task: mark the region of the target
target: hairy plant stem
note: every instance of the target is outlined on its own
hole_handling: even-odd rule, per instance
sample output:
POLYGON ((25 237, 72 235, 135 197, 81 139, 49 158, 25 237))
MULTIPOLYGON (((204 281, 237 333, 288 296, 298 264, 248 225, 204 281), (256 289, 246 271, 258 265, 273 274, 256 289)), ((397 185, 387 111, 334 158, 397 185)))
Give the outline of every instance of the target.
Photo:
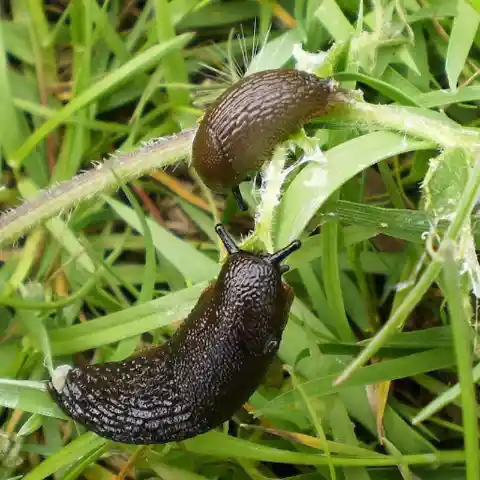
POLYGON ((261 201, 257 209, 255 221, 256 221, 256 236, 263 242, 268 252, 273 253, 274 249, 274 244, 272 236, 274 219, 276 208, 279 202, 282 186, 286 176, 286 172, 284 172, 284 167, 287 155, 286 150, 282 145, 275 150, 272 160, 264 170, 264 177, 261 192, 261 201))
POLYGON ((480 148, 480 131, 460 126, 445 116, 433 111, 421 108, 390 105, 375 105, 346 98, 345 108, 336 109, 330 114, 321 120, 330 123, 350 124, 354 126, 361 127, 392 130, 434 142, 440 147, 446 148, 453 147, 463 148, 474 151, 480 148))
MULTIPOLYGON (((175 135, 158 139, 131 153, 116 155, 98 167, 42 192, 36 197, 23 203, 18 207, 0 216, 0 247, 20 237, 35 225, 71 208, 79 202, 94 196, 117 185, 116 175, 126 182, 133 180, 154 170, 172 164, 189 155, 195 130, 191 129, 175 135)), ((344 96, 344 106, 332 110, 332 113, 322 118, 322 122, 347 124, 369 128, 392 130, 435 142, 439 147, 458 147, 473 150, 480 149, 480 132, 473 129, 464 128, 438 113, 418 108, 371 104, 354 100, 350 97, 344 96)))
POLYGON ((81 201, 118 186, 118 178, 127 182, 149 173, 153 170, 165 167, 189 156, 195 130, 189 129, 178 134, 153 140, 133 152, 123 154, 119 153, 112 156, 94 168, 76 176, 70 180, 58 184, 40 192, 37 196, 0 216, 0 247, 19 238, 34 226, 58 214, 63 211, 67 211, 81 201))

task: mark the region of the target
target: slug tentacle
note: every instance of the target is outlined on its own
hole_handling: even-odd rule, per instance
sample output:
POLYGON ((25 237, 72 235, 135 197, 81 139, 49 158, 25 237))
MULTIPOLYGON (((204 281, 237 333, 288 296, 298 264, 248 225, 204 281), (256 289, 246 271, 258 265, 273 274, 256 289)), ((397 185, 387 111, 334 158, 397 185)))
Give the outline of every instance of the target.
POLYGON ((206 289, 183 324, 166 343, 150 348, 125 361, 77 367, 67 371, 63 365, 64 382, 50 380, 48 389, 56 403, 71 417, 103 437, 120 442, 138 444, 164 443, 183 440, 205 432, 228 420, 243 404, 258 386, 278 349, 293 298, 292 290, 280 280, 283 269, 279 263, 300 246, 299 241, 272 255, 256 254, 240 250, 222 226, 217 224, 216 230, 229 253, 216 282, 206 289))
POLYGON ((269 258, 270 263, 275 264, 273 265, 278 265, 284 260, 292 253, 300 248, 300 241, 296 240, 283 249, 280 250, 271 255, 269 258))
POLYGON ((231 86, 219 97, 207 111, 200 124, 194 139, 192 151, 192 164, 206 185, 214 191, 232 191, 241 209, 247 209, 238 188, 239 183, 245 180, 249 173, 258 171, 266 161, 270 160, 275 147, 312 118, 324 115, 330 111, 332 107, 342 101, 339 91, 331 80, 325 80, 306 72, 290 69, 278 69, 259 72, 246 77, 231 86))
POLYGON ((223 244, 228 253, 231 254, 238 253, 239 249, 232 238, 221 224, 217 224, 215 227, 216 232, 223 244))
POLYGON ((241 211, 245 211, 248 209, 247 205, 244 200, 240 191, 240 189, 238 185, 232 188, 232 194, 236 202, 241 211))

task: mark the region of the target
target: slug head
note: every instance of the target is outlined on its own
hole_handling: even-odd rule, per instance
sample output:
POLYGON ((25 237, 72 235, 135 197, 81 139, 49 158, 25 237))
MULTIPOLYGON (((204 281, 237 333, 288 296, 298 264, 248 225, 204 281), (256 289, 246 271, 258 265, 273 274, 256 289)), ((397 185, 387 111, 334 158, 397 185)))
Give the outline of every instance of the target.
POLYGON ((240 254, 259 260, 256 263, 268 265, 271 269, 271 272, 274 272, 280 275, 289 271, 288 265, 283 265, 282 262, 292 253, 301 247, 301 243, 299 240, 295 240, 286 247, 272 254, 266 253, 256 254, 240 250, 231 236, 227 232, 222 224, 217 224, 214 229, 222 242, 229 255, 237 254, 242 253, 240 254))
POLYGON ((193 142, 192 149, 192 164, 207 186, 212 190, 222 192, 227 191, 237 185, 244 180, 243 174, 240 174, 233 168, 234 162, 224 150, 222 143, 208 123, 209 116, 209 112, 207 112, 200 123, 193 142))
POLYGON ((224 150, 222 143, 217 137, 215 132, 209 127, 208 120, 208 111, 200 124, 194 139, 192 149, 192 164, 195 169, 207 187, 214 191, 221 192, 225 192, 232 191, 234 197, 239 207, 242 211, 246 211, 247 207, 241 195, 238 184, 245 180, 245 176, 243 172, 240 173, 234 169, 235 161, 224 150))
POLYGON ((250 323, 248 327, 255 331, 263 328, 262 323, 275 323, 272 328, 283 330, 293 298, 293 293, 288 285, 282 282, 281 275, 289 270, 289 266, 281 264, 289 255, 300 247, 300 242, 296 240, 283 249, 271 254, 264 253, 259 254, 243 251, 238 248, 234 241, 227 233, 222 225, 216 225, 216 231, 229 254, 217 280, 217 287, 225 295, 231 296, 223 303, 237 310, 241 308, 245 311, 250 311, 252 315, 246 315, 250 323), (252 325, 253 321, 260 324, 252 325))

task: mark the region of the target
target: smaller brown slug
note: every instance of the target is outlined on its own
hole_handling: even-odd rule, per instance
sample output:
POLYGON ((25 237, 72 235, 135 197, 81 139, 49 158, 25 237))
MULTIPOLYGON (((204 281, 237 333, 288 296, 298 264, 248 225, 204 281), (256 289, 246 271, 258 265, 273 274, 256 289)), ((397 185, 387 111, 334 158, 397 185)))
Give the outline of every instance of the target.
POLYGON ((247 178, 249 174, 257 172, 265 162, 271 159, 275 147, 303 125, 315 117, 325 115, 333 106, 341 101, 339 94, 342 90, 336 88, 332 80, 326 80, 309 73, 293 69, 275 69, 255 73, 240 80, 225 91, 208 109, 200 123, 194 139, 192 150, 192 165, 207 186, 212 190, 221 192, 231 190, 241 209, 246 211, 246 206, 240 193, 239 184, 247 178))
MULTIPOLYGON (((244 404, 259 385, 278 350, 293 298, 292 290, 282 281, 281 276, 289 268, 281 262, 300 246, 300 241, 295 241, 285 248, 273 254, 258 254, 240 250, 221 224, 215 228, 229 254, 216 281, 204 291, 192 311, 170 339, 163 344, 150 348, 138 355, 123 361, 69 368, 62 379, 57 378, 48 382, 48 390, 57 404, 71 417, 102 437, 123 443, 138 444, 164 443, 183 440, 206 432, 225 422, 244 404)), ((65 373, 64 367, 58 367, 58 371, 65 373)))

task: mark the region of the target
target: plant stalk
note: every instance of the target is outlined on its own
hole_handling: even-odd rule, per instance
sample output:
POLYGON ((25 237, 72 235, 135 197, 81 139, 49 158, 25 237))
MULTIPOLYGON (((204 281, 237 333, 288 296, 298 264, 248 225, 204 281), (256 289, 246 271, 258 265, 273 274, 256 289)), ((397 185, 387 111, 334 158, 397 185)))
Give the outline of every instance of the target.
POLYGON ((189 156, 195 130, 189 129, 177 134, 152 140, 132 153, 118 153, 105 160, 102 164, 97 164, 94 168, 76 176, 71 180, 62 182, 57 185, 42 191, 35 197, 26 201, 16 208, 8 211, 0 217, 0 247, 19 238, 36 225, 64 211, 68 211, 79 202, 90 198, 109 189, 117 187, 119 178, 126 182, 133 180, 152 171, 174 163, 189 156))

